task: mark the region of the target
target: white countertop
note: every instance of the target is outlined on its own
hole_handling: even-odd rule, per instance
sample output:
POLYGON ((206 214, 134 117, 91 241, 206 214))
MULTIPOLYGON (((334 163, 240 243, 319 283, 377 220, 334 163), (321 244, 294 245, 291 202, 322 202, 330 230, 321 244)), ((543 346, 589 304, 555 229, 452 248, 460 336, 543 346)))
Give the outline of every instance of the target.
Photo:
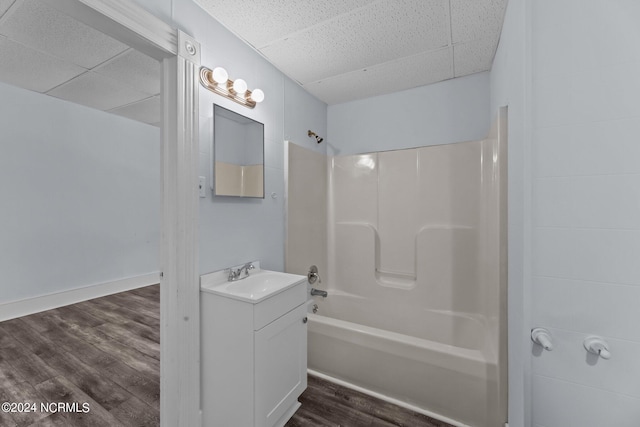
POLYGON ((201 292, 207 292, 255 304, 307 280, 307 276, 257 269, 250 270, 250 275, 246 278, 230 282, 228 280, 228 270, 223 270, 200 276, 201 292))

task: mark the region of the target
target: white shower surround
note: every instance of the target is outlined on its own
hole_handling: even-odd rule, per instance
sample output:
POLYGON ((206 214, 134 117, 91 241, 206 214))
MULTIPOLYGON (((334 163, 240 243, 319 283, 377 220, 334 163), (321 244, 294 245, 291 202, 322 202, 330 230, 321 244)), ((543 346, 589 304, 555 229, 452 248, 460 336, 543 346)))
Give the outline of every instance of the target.
MULTIPOLYGON (((311 371, 457 425, 487 427, 502 426, 506 420, 506 290, 504 264, 504 231, 505 211, 504 188, 506 141, 499 141, 496 126, 487 140, 385 152, 328 158, 328 264, 325 283, 318 286, 329 291, 329 298, 314 298, 319 307, 318 314, 309 316, 309 367, 311 371)), ((304 241, 296 242, 296 218, 288 224, 289 240, 288 261, 292 252, 305 252, 304 241)), ((289 162, 317 162, 296 149, 289 162)))

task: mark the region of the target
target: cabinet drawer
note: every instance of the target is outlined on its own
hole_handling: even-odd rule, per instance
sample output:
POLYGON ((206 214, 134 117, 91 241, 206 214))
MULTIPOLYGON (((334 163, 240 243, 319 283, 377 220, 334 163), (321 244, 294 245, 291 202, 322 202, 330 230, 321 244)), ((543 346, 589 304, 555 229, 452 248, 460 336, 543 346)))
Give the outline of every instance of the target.
POLYGON ((303 280, 294 286, 259 303, 254 306, 254 330, 259 330, 279 317, 305 302, 307 298, 307 291, 306 280, 303 280))

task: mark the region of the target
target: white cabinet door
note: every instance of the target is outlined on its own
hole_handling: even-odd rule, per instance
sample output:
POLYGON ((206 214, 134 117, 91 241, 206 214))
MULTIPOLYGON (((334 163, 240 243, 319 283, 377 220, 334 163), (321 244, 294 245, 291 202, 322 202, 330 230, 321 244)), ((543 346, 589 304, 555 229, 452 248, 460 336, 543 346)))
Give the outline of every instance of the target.
POLYGON ((307 388, 307 327, 306 322, 307 308, 305 303, 255 332, 255 427, 271 427, 295 404, 300 394, 307 388))

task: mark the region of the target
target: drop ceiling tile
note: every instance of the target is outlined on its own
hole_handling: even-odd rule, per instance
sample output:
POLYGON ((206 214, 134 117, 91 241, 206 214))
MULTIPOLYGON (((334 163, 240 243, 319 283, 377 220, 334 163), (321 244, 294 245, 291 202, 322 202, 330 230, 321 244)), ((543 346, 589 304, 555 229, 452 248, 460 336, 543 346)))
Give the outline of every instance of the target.
POLYGON ((129 87, 117 81, 93 72, 88 72, 48 92, 48 94, 66 100, 102 110, 108 110, 148 98, 151 94, 133 90, 129 87))
POLYGON ((86 68, 94 67, 128 48, 127 46, 84 24, 61 13, 37 0, 25 0, 9 11, 0 26, 0 34, 4 35, 13 40, 32 48, 55 56, 86 68))
POLYGON ((0 0, 0 17, 5 13, 14 2, 14 0, 0 0))
POLYGON ((452 40, 453 44, 485 38, 491 35, 500 33, 507 3, 507 0, 451 0, 451 26, 452 40))
POLYGON ((448 3, 441 0, 406 0, 401 2, 389 0, 374 3, 293 35, 263 48, 261 52, 273 63, 293 78, 304 84, 403 57, 447 46, 449 42, 449 31, 448 27, 449 13, 448 3))
POLYGON ((335 104, 382 94, 395 92, 429 84, 448 79, 453 78, 452 63, 452 48, 446 48, 422 53, 366 68, 366 70, 359 70, 304 85, 305 89, 328 104, 335 104))
POLYGON ((148 93, 155 94, 160 94, 161 67, 159 62, 152 58, 134 49, 131 49, 126 52, 93 69, 93 71, 111 78, 148 93))
POLYGON ((255 47, 259 48, 288 35, 371 3, 374 0, 343 0, 303 1, 264 0, 257 2, 253 0, 196 0, 204 9, 225 26, 255 47))
POLYGON ((73 64, 65 62, 46 54, 31 49, 0 36, 0 58, 8 58, 12 60, 0 60, 0 81, 38 92, 45 92, 61 84, 86 71, 86 70, 73 64))
POLYGON ((155 96, 141 101, 111 110, 109 112, 138 121, 150 124, 160 123, 161 117, 161 105, 159 96, 155 96))
POLYGON ((491 70, 493 60, 497 46, 497 41, 495 37, 486 39, 482 39, 465 43, 454 45, 454 69, 455 77, 460 77, 479 72, 491 70))

